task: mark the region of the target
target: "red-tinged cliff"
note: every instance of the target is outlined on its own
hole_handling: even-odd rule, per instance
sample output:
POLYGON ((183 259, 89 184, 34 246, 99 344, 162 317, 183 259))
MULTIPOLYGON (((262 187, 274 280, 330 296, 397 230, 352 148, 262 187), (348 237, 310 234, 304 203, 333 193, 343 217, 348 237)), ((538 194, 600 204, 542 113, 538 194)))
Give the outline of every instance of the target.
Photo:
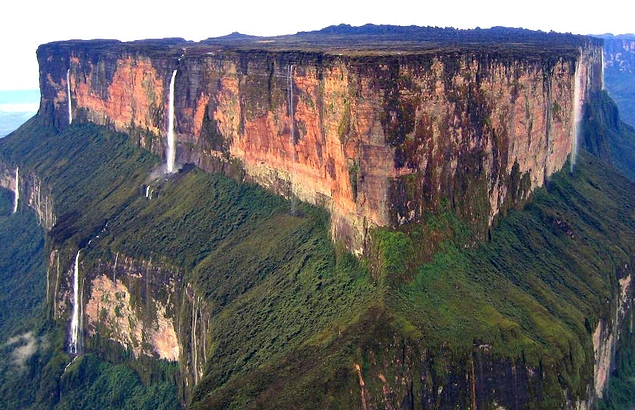
POLYGON ((166 151, 170 78, 176 69, 174 101, 177 164, 193 163, 206 171, 234 172, 239 164, 246 178, 283 195, 326 207, 332 214, 332 235, 357 253, 363 252, 369 228, 418 223, 445 198, 474 227, 478 237, 483 237, 500 211, 525 200, 530 192, 563 166, 572 150, 577 97, 581 105, 589 91, 601 88, 601 42, 584 37, 541 34, 540 41, 518 45, 495 38, 492 44, 470 37, 460 46, 423 40, 406 43, 379 36, 375 46, 363 50, 352 44, 337 48, 327 41, 307 43, 303 36, 268 39, 217 39, 195 44, 179 40, 125 43, 106 41, 50 43, 39 48, 42 98, 39 112, 63 129, 72 120, 95 122, 128 133, 143 147, 161 156, 166 151))
MULTIPOLYGON (((470 31, 387 27, 337 28, 287 37, 255 38, 236 36, 193 43, 178 39, 124 43, 106 40, 52 43, 39 48, 43 99, 38 116, 0 143, 0 184, 21 198, 18 214, 32 206, 47 230, 46 317, 56 322, 55 356, 37 395, 54 405, 74 407, 73 393, 90 400, 85 361, 94 356, 133 366, 144 383, 167 379, 183 404, 195 408, 255 407, 272 408, 325 407, 370 408, 591 408, 598 399, 616 394, 606 388, 620 357, 628 356, 633 309, 633 253, 632 183, 583 151, 572 173, 559 171, 575 153, 576 116, 584 115, 584 146, 599 145, 613 136, 592 130, 590 119, 605 120, 609 98, 601 91, 601 42, 578 36, 500 29, 470 31), (170 122, 175 124, 177 164, 183 169, 169 177, 153 179, 162 163, 165 172, 170 122), (331 212, 290 201, 213 173, 223 173, 260 184, 277 193, 323 206, 331 212), (497 220, 509 208, 523 204, 532 193, 532 205, 497 220), (333 237, 363 256, 357 259, 329 239, 333 237), (131 141, 162 158, 130 145, 131 141)), ((3 193, 4 207, 10 218, 10 193, 3 193)))

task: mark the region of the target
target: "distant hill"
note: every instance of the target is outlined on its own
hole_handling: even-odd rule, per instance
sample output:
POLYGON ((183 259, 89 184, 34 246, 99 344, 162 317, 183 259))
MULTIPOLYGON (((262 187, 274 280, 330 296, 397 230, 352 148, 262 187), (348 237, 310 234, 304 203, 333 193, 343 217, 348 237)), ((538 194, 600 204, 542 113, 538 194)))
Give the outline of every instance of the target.
POLYGON ((605 85, 607 90, 619 108, 622 120, 635 127, 635 35, 631 34, 615 36, 610 34, 597 36, 598 37, 604 39, 605 45, 604 49, 605 55, 605 85))

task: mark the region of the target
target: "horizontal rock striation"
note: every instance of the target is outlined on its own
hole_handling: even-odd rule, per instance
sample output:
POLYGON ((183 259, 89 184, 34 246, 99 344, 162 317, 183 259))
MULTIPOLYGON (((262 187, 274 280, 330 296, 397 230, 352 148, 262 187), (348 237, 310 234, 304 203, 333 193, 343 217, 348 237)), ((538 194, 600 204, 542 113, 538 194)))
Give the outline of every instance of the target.
POLYGON ((602 42, 579 36, 540 34, 540 44, 479 43, 479 38, 460 46, 422 41, 394 48, 378 40, 376 49, 336 48, 326 41, 310 47, 300 41, 284 43, 281 38, 232 41, 219 39, 196 43, 174 40, 123 43, 105 40, 52 43, 39 47, 42 98, 39 112, 61 129, 70 123, 68 108, 71 99, 73 121, 91 121, 125 132, 145 148, 163 157, 167 144, 169 81, 175 69, 175 151, 178 164, 192 163, 207 171, 234 173, 239 163, 246 178, 279 193, 328 208, 332 215, 332 235, 358 254, 363 252, 369 228, 420 222, 445 199, 484 236, 499 212, 522 201, 549 176, 562 168, 573 148, 575 108, 591 90, 601 89, 602 42), (576 77, 580 88, 576 95, 576 77))

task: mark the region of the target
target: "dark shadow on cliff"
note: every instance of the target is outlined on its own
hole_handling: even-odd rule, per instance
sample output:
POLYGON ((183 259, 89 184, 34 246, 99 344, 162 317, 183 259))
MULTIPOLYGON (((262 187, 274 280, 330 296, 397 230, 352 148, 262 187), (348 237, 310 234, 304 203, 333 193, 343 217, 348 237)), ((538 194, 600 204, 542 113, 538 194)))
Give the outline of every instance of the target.
POLYGON ((620 114, 615 103, 606 91, 591 94, 584 108, 583 144, 586 150, 610 164, 623 173, 633 181, 635 180, 635 128, 621 121, 620 114))

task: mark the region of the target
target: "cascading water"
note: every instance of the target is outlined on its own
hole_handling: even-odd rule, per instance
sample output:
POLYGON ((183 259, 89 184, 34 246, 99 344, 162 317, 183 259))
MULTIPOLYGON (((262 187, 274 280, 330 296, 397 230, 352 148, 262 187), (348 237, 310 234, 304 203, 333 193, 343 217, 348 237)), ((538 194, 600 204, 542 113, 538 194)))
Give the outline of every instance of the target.
POLYGON ((572 116, 573 120, 571 135, 572 140, 571 151, 570 169, 572 173, 576 162, 578 147, 578 142, 579 136, 582 104, 581 97, 581 58, 579 58, 576 64, 574 79, 573 108, 572 116))
POLYGON ((72 104, 71 97, 70 76, 70 69, 67 69, 66 77, 67 87, 67 91, 68 109, 69 125, 72 124, 72 104))
POLYGON ((602 90, 605 90, 605 70, 604 51, 602 51, 601 58, 601 82, 602 90))
POLYGON ((168 130, 167 134, 168 144, 166 156, 166 161, 167 173, 174 173, 175 171, 176 150, 175 147, 176 145, 174 131, 174 101, 175 79, 178 70, 174 70, 171 79, 169 87, 169 107, 168 130))
POLYGON ((16 213, 18 209, 18 204, 20 195, 19 186, 19 167, 16 167, 15 178, 14 202, 13 213, 16 213))
POLYGON ((80 314, 81 302, 79 296, 79 264, 80 250, 78 250, 75 258, 73 270, 73 303, 70 332, 69 343, 69 353, 76 355, 80 353, 80 336, 81 332, 80 321, 80 314))

